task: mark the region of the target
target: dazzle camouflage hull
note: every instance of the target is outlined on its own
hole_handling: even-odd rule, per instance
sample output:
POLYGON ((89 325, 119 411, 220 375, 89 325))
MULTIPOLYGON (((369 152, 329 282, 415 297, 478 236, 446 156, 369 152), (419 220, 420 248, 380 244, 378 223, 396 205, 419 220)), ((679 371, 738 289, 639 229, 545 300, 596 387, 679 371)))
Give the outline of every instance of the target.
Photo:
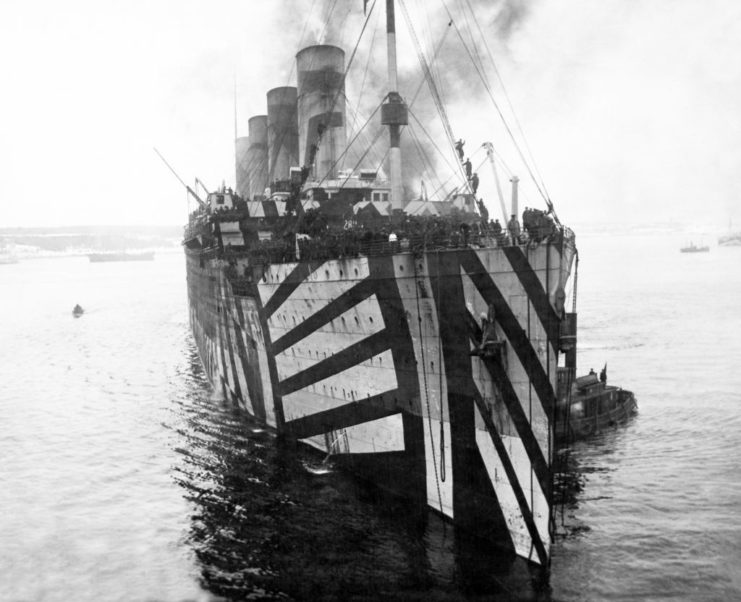
POLYGON ((573 235, 565 234, 542 243, 401 252, 364 256, 269 263, 255 271, 246 258, 231 260, 231 271, 220 254, 186 247, 190 321, 201 359, 211 382, 240 407, 280 433, 320 449, 362 477, 421 506, 429 506, 463 529, 471 530, 502 547, 539 564, 547 564, 551 539, 550 527, 554 414, 563 294, 575 253, 573 235), (499 350, 496 354, 476 353, 483 336, 479 317, 493 311, 499 350), (234 279, 233 274, 254 273, 249 279, 234 279))

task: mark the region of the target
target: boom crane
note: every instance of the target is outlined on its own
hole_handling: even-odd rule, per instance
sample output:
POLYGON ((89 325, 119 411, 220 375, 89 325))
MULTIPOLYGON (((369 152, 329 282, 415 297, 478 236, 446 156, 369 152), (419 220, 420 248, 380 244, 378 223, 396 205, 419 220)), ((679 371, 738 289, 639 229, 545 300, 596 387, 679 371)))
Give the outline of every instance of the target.
POLYGON ((180 182, 186 189, 189 194, 198 202, 200 207, 205 207, 206 203, 185 183, 156 148, 152 148, 155 152, 170 170, 173 174, 180 182))

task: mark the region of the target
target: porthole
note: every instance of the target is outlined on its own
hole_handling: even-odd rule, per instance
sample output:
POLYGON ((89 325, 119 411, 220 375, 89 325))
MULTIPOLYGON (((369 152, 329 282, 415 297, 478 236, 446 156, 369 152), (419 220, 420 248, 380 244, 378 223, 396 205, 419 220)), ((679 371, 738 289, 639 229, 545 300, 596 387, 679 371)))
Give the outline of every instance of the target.
POLYGON ((329 271, 327 270, 325 270, 325 275, 328 280, 329 278, 329 271))
POLYGON ((356 325, 359 325, 359 320, 358 316, 356 316, 354 317, 356 325))
POLYGON ((370 317, 368 318, 370 323, 372 324, 373 323, 373 319, 372 316, 368 316, 370 317))
POLYGON ((403 272, 404 270, 404 269, 403 265, 399 265, 399 270, 403 272))
POLYGON ((358 276, 359 274, 358 270, 356 267, 354 270, 355 276, 358 276))
POLYGON ((342 278, 344 274, 342 269, 341 271, 340 269, 339 274, 341 278, 342 278))

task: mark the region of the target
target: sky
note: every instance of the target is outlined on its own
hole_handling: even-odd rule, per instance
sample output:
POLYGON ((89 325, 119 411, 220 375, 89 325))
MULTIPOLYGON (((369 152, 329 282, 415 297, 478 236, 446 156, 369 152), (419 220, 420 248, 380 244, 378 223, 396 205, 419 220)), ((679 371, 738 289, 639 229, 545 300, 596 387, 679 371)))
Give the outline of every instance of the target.
MULTIPOLYGON (((4 0, 0 6, 0 71, 4 92, 0 97, 0 193, 4 199, 0 227, 93 224, 179 224, 186 220, 187 199, 183 188, 152 150, 155 146, 188 184, 198 177, 210 187, 234 184, 235 82, 237 95, 237 135, 246 135, 248 117, 265 112, 265 92, 272 87, 296 83, 291 62, 302 41, 342 43, 350 51, 363 17, 361 0, 335 1, 336 23, 324 29, 325 0, 131 0, 123 3, 110 0, 4 0)), ((734 0, 503 0, 499 2, 472 0, 530 149, 558 213, 564 223, 670 221, 718 231, 741 223, 741 3, 734 0)), ((504 146, 507 135, 497 123, 495 110, 474 76, 454 33, 448 33, 442 50, 454 58, 442 58, 441 95, 451 103, 448 114, 454 136, 464 138, 471 154, 486 140, 504 146)), ((396 17, 405 97, 416 87, 416 56, 401 15, 396 17)), ((438 1, 429 21, 416 20, 422 43, 438 41, 448 19, 438 1)), ((482 165, 482 191, 491 210, 496 210, 492 172, 482 165)), ((539 206, 538 194, 526 187, 526 171, 512 166, 523 182, 523 204, 539 206)), ((464 0, 447 0, 457 26, 465 26, 464 0)), ((406 0, 411 11, 435 3, 406 0)), ((505 106, 499 87, 494 96, 505 106)), ((503 149, 502 157, 517 157, 503 149)))

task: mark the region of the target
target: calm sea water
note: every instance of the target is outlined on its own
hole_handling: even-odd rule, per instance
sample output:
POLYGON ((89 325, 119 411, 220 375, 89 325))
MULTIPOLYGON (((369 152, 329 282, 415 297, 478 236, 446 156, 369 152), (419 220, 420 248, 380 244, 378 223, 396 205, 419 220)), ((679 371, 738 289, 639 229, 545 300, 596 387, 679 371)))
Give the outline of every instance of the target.
POLYGON ((608 366, 609 380, 636 391, 640 412, 631 423, 573 448, 567 460, 582 486, 559 514, 560 535, 553 550, 550 585, 544 589, 522 563, 505 560, 458 536, 434 516, 418 516, 394 500, 381 499, 306 450, 284 446, 213 394, 205 379, 188 330, 183 256, 159 254, 154 262, 91 264, 84 258, 33 260, 0 268, 0 600, 113 600, 346 599, 741 600, 741 248, 712 248, 710 254, 679 254, 682 235, 645 233, 629 235, 581 235, 578 291, 580 371, 608 366), (75 302, 87 308, 80 320, 70 316, 75 302))

